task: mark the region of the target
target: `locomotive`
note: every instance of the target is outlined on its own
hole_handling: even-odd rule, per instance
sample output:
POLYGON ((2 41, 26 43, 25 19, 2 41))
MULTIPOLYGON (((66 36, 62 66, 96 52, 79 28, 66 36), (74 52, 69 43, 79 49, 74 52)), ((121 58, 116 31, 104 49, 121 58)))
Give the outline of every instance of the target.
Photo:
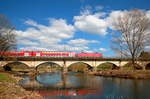
POLYGON ((53 51, 55 52, 47 51, 18 51, 20 52, 14 51, 7 51, 9 52, 0 53, 0 55, 4 55, 15 56, 42 56, 57 57, 100 57, 104 56, 100 53, 83 53, 69 52, 61 52, 53 51))

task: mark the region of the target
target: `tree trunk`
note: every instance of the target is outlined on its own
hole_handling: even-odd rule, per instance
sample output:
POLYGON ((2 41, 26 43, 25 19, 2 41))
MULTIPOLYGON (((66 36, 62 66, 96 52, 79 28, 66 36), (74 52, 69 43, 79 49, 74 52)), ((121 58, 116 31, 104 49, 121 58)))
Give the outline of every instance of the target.
POLYGON ((135 58, 133 54, 132 59, 132 66, 134 70, 135 68, 135 58))

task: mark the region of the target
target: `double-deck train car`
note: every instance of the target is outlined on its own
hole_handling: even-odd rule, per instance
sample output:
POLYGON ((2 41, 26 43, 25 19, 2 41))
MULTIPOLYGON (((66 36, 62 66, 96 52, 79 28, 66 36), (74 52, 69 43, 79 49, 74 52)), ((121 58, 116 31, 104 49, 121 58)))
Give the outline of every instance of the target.
POLYGON ((4 55, 15 56, 45 56, 58 57, 66 57, 64 56, 69 57, 75 57, 75 54, 77 53, 73 52, 56 52, 42 51, 23 51, 19 52, 11 51, 7 51, 9 52, 1 53, 0 54, 0 55, 4 55))
POLYGON ((66 56, 70 57, 74 57, 75 56, 75 52, 42 52, 40 56, 45 56, 58 57, 66 57, 64 56, 68 57, 66 56))
POLYGON ((14 51, 7 51, 9 52, 1 53, 0 54, 0 55, 4 55, 15 56, 42 56, 57 57, 102 57, 102 54, 100 53, 83 53, 69 52, 58 52, 44 51, 18 51, 20 52, 14 51))
POLYGON ((79 57, 101 57, 104 56, 100 53, 77 53, 76 56, 79 57))
POLYGON ((0 55, 1 55, 14 56, 24 56, 24 53, 13 51, 7 51, 9 52, 4 52, 2 53, 1 51, 0 55))

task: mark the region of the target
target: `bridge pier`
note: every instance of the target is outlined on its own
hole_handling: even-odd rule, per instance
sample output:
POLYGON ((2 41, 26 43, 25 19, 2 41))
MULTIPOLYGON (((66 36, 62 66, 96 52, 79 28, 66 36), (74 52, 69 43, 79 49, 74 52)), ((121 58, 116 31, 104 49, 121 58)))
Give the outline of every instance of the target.
POLYGON ((97 72, 97 67, 94 66, 93 71, 93 72, 97 72))
POLYGON ((146 66, 142 66, 144 67, 141 69, 146 70, 146 66))
POLYGON ((93 66, 93 72, 97 72, 97 66, 96 61, 95 59, 93 66))
POLYGON ((67 73, 68 71, 68 69, 66 65, 66 61, 63 61, 63 73, 67 73))

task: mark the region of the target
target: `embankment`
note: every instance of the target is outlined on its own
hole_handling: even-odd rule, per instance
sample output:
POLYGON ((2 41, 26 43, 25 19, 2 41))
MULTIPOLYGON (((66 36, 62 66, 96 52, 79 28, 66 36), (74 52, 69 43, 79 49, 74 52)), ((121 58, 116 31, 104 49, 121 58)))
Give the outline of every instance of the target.
POLYGON ((30 91, 27 91, 21 87, 22 86, 17 85, 17 82, 21 79, 23 78, 15 77, 11 74, 13 73, 7 73, 9 72, 5 73, 4 72, 2 73, 1 71, 0 76, 0 99, 43 99, 43 97, 38 94, 38 93, 30 91))
POLYGON ((90 73, 91 74, 99 76, 110 77, 117 77, 124 78, 139 79, 150 79, 150 71, 148 70, 109 70, 105 71, 101 71, 90 73))

